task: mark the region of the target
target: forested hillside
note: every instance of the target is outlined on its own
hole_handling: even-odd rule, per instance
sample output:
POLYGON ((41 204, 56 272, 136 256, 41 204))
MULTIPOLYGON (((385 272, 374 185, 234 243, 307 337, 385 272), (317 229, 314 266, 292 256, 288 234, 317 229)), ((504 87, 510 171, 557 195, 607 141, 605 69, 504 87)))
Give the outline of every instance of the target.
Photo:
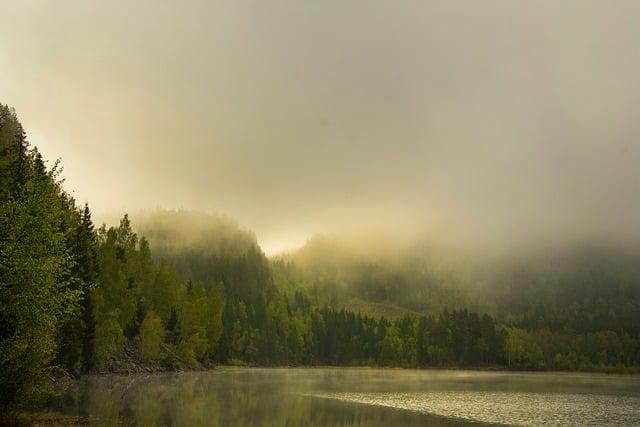
POLYGON ((631 245, 597 244, 563 245, 488 255, 470 251, 453 251, 449 248, 417 241, 394 247, 390 252, 384 240, 376 241, 384 256, 376 256, 369 245, 365 248, 348 242, 344 243, 337 237, 319 237, 312 238, 304 248, 279 257, 273 269, 301 284, 317 302, 351 309, 372 315, 385 311, 395 313, 398 319, 408 312, 414 316, 439 314, 443 309, 469 309, 490 315, 499 322, 528 332, 540 350, 541 366, 554 369, 591 369, 597 366, 637 363, 638 339, 640 332, 640 247, 631 245))
POLYGON ((126 214, 116 226, 94 226, 89 205, 79 206, 61 185, 59 164, 46 162, 28 140, 13 110, 0 104, 0 413, 9 411, 40 395, 55 376, 88 372, 131 372, 154 369, 194 369, 228 363, 256 365, 367 365, 426 367, 445 366, 502 367, 515 369, 634 370, 640 365, 639 306, 640 258, 637 251, 590 250, 502 260, 491 265, 443 255, 430 248, 417 246, 408 251, 377 250, 369 244, 366 256, 319 239, 295 256, 270 260, 263 254, 254 235, 224 217, 181 211, 157 212, 132 220, 126 214), (386 319, 373 312, 349 310, 355 298, 361 302, 399 307, 398 315, 386 319))
POLYGON ((444 308, 471 308, 482 311, 488 311, 487 300, 479 301, 473 293, 476 282, 471 273, 471 264, 462 251, 455 254, 431 244, 417 241, 410 243, 399 241, 395 237, 382 234, 371 233, 367 235, 335 236, 313 236, 305 246, 296 251, 278 256, 276 264, 282 272, 295 281, 304 284, 317 303, 334 305, 347 304, 354 299, 393 305, 414 313, 437 314, 444 308))

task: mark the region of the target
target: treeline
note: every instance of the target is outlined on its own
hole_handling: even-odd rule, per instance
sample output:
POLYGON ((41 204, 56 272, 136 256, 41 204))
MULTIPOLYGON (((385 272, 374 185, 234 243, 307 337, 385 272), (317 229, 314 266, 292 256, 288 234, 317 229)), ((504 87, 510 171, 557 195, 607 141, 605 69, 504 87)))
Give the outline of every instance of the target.
MULTIPOLYGON (((316 287, 308 275, 298 275, 293 264, 267 260, 252 235, 225 220, 208 229, 212 217, 200 215, 196 221, 186 212, 162 212, 141 225, 150 240, 135 233, 126 214, 117 227, 94 227, 89 206, 78 207, 74 199, 63 190, 58 163, 48 167, 37 149, 31 148, 13 110, 0 104, 0 413, 4 413, 39 395, 55 375, 70 373, 199 368, 224 363, 258 365, 352 365, 420 367, 435 366, 501 366, 517 369, 624 369, 640 365, 640 341, 636 324, 629 326, 629 317, 636 313, 635 301, 623 308, 623 322, 611 323, 609 329, 576 329, 572 323, 540 320, 535 310, 497 317, 457 308, 434 314, 390 320, 337 308, 325 287, 316 287)), ((357 289, 381 298, 396 295, 399 288, 384 285, 394 280, 369 268, 370 278, 359 280, 357 289)), ((441 305, 445 305, 448 287, 440 287, 437 292, 427 289, 422 296, 437 295, 441 305)), ((596 322, 609 303, 596 300, 594 304, 604 307, 589 319, 596 322)))
POLYGON ((24 131, 12 110, 0 104, 0 379, 0 413, 37 394, 46 384, 44 380, 53 360, 58 357, 62 332, 77 316, 82 295, 86 293, 90 285, 77 266, 82 257, 80 248, 83 231, 82 212, 77 209, 72 199, 63 190, 58 179, 59 167, 55 164, 47 170, 39 151, 29 148, 24 131))
POLYGON ((381 305, 437 316, 443 307, 462 309, 466 307, 481 313, 488 313, 509 332, 512 338, 504 341, 505 349, 504 358, 500 363, 507 366, 531 369, 618 371, 638 370, 640 362, 640 247, 631 245, 582 244, 524 250, 517 253, 485 256, 481 254, 449 252, 424 244, 407 244, 382 257, 372 253, 369 248, 347 251, 341 241, 321 237, 312 239, 302 250, 275 261, 273 267, 277 278, 291 286, 300 285, 308 292, 314 303, 338 304, 348 309, 352 298, 358 298, 353 306, 362 307, 361 298, 371 303, 369 312, 376 313, 381 305), (514 358, 505 352, 508 343, 514 358))
POLYGON ((194 367, 214 362, 222 330, 223 296, 222 287, 214 287, 205 292, 202 284, 178 281, 172 269, 152 260, 148 242, 134 233, 126 214, 117 227, 94 227, 88 205, 79 208, 74 200, 62 187, 58 162, 48 168, 40 153, 28 144, 25 133, 12 109, 0 104, 0 416, 41 395, 51 383, 50 379, 64 372, 130 370, 142 362, 147 366, 194 367))

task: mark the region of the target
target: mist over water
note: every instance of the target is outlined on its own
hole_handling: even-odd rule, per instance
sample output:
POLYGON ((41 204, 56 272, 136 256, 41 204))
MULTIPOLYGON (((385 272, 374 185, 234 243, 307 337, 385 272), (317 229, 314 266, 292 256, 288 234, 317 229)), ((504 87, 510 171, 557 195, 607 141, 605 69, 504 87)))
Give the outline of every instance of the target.
POLYGON ((114 213, 159 208, 180 208, 224 212, 254 231, 270 253, 300 245, 312 234, 376 228, 418 230, 466 245, 518 247, 531 244, 593 241, 634 242, 640 237, 640 148, 636 118, 640 110, 639 3, 625 0, 609 4, 593 0, 522 2, 492 1, 402 2, 242 2, 174 4, 66 1, 60 4, 35 0, 5 3, 0 19, 0 92, 3 102, 15 106, 32 141, 49 159, 63 157, 68 187, 81 202, 88 200, 99 222, 114 213))
POLYGON ((640 404, 640 392, 635 378, 586 374, 514 373, 498 373, 459 371, 427 371, 344 368, 278 369, 248 369, 224 368, 212 371, 132 377, 88 377, 67 392, 64 398, 52 405, 91 424, 184 425, 433 425, 441 426, 488 425, 637 425, 637 409, 640 404))
POLYGON ((98 425, 640 425, 640 132, 640 1, 542 0, 533 2, 500 0, 237 1, 5 0, 0 2, 0 423, 72 423, 98 425), (616 373, 627 375, 558 374, 551 371, 616 373), (48 386, 64 388, 60 395, 48 395, 48 386))

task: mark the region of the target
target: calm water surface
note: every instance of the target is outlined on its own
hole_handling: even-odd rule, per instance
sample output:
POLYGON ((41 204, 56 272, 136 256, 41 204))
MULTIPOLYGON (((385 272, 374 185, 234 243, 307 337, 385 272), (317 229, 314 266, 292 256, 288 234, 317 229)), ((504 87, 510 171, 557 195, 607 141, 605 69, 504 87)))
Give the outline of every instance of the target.
POLYGON ((497 373, 462 371, 397 370, 340 368, 282 369, 247 369, 221 368, 213 371, 125 377, 88 377, 72 388, 62 398, 50 403, 53 408, 82 417, 92 425, 228 425, 232 426, 253 425, 291 426, 296 425, 498 425, 640 425, 640 378, 636 376, 610 376, 593 374, 497 373))

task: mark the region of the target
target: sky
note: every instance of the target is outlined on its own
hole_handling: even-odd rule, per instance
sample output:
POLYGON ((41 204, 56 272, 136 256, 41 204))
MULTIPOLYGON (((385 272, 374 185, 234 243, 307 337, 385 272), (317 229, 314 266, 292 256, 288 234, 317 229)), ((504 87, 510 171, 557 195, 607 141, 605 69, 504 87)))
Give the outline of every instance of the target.
POLYGON ((529 240, 640 239, 640 2, 583 0, 314 1, 73 1, 2 0, 0 18, 0 102, 14 107, 30 138, 48 159, 61 158, 67 187, 81 204, 88 201, 98 221, 126 211, 182 208, 224 213, 253 231, 268 254, 299 245, 314 233, 377 228, 447 234, 466 242, 518 245, 529 240))

